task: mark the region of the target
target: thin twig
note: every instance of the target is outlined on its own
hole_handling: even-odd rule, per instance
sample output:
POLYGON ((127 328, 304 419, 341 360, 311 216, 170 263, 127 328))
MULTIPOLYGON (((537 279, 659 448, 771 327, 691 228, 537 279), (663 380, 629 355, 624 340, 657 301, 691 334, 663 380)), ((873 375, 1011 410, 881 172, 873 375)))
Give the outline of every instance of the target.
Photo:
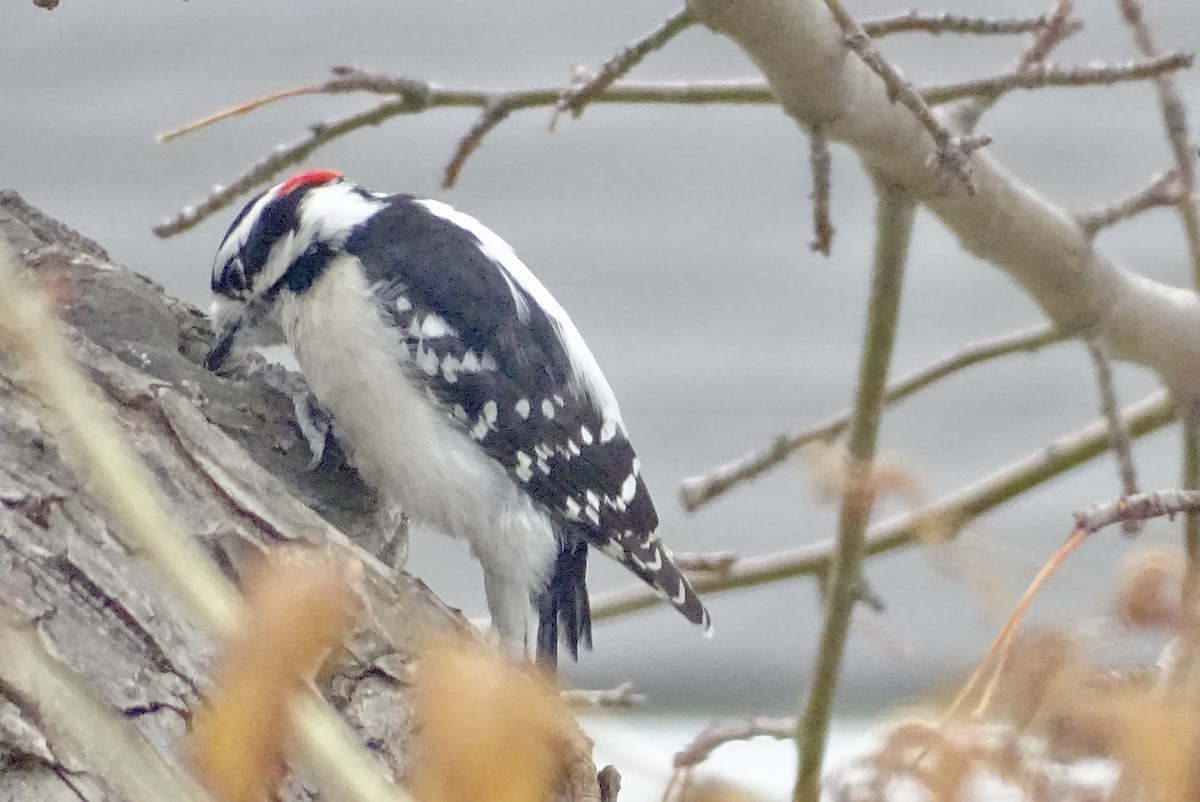
POLYGON ((972 152, 991 143, 988 136, 957 136, 942 123, 929 105, 907 80, 872 45, 870 37, 860 24, 844 7, 839 0, 824 0, 826 6, 845 35, 845 42, 884 83, 889 100, 900 103, 909 109, 933 138, 935 149, 933 160, 936 169, 951 176, 965 187, 970 195, 975 193, 970 176, 969 156, 972 152))
MULTIPOLYGON (((1071 35, 1079 26, 1073 27, 1069 19, 1074 7, 1074 0, 1056 0, 1050 13, 1046 15, 1046 25, 1038 29, 1018 59, 1014 72, 1019 73, 1045 60, 1052 49, 1071 35)), ((952 117, 964 131, 973 131, 982 117, 998 100, 1002 95, 997 93, 974 96, 957 104, 953 110, 952 117)))
MULTIPOLYGON (((154 234, 165 238, 188 230, 251 190, 301 162, 330 141, 365 127, 378 125, 395 116, 417 113, 434 108, 480 108, 486 110, 500 103, 508 113, 523 109, 554 106, 560 95, 559 87, 538 88, 508 93, 444 88, 400 78, 389 78, 361 73, 349 78, 349 71, 343 71, 342 76, 317 87, 304 87, 271 94, 227 109, 162 135, 166 137, 178 136, 285 97, 329 91, 364 91, 391 94, 401 93, 401 97, 383 102, 367 110, 312 126, 308 135, 293 143, 279 146, 227 185, 217 187, 199 203, 185 208, 174 217, 154 227, 154 234), (413 91, 418 86, 428 89, 428 93, 413 91)), ((590 99, 594 103, 703 105, 708 104, 776 104, 776 100, 763 80, 688 83, 618 84, 590 99)), ((460 164, 450 177, 456 178, 460 164)))
POLYGON ((740 559, 736 553, 731 551, 721 551, 710 553, 696 554, 686 553, 676 554, 674 558, 677 566, 683 570, 691 572, 724 572, 730 570, 740 559))
POLYGON ((611 708, 630 708, 644 705, 648 698, 643 694, 635 692, 633 682, 625 682, 612 689, 600 690, 593 690, 571 689, 561 691, 561 698, 568 705, 572 707, 611 708))
POLYGON ((697 21, 687 5, 669 17, 656 29, 627 46, 604 65, 594 76, 562 93, 556 105, 556 115, 567 110, 576 118, 580 117, 587 104, 599 94, 604 92, 617 80, 626 74, 649 54, 664 47, 671 39, 697 21))
POLYGON ((860 361, 858 388, 848 428, 847 451, 850 463, 840 511, 837 542, 825 588, 825 621, 804 709, 795 731, 800 763, 793 796, 795 802, 819 802, 821 774, 834 699, 853 610, 858 597, 861 563, 866 551, 866 534, 874 500, 868 481, 875 458, 879 426, 885 404, 885 386, 898 325, 899 307, 916 203, 906 191, 879 180, 876 185, 878 196, 875 261, 868 308, 868 319, 860 361))
POLYGON ((1078 526, 1049 558, 1032 580, 975 670, 948 708, 942 719, 943 726, 957 716, 990 667, 991 676, 972 713, 972 720, 978 722, 983 718, 1008 659, 1022 620, 1038 591, 1061 564, 1092 532, 1078 526))
POLYGON ((1075 512, 1073 516, 1076 527, 1092 534, 1109 525, 1131 521, 1142 521, 1157 517, 1172 518, 1179 513, 1200 510, 1200 491, 1190 491, 1168 489, 1129 496, 1116 501, 1096 504, 1075 512))
MULTIPOLYGON (((1100 409, 1109 429, 1113 452, 1118 468, 1123 497, 1128 497, 1138 494, 1136 469, 1134 465, 1129 434, 1121 419, 1109 357, 1102 343, 1090 338, 1085 342, 1094 366, 1100 398, 1100 409)), ((1141 528, 1136 520, 1130 519, 1124 522, 1123 529, 1126 534, 1134 534, 1141 528)))
POLYGON ((1153 208, 1176 205, 1186 192, 1183 184, 1179 181, 1177 169, 1172 169, 1156 175, 1146 187, 1131 195, 1099 208, 1077 215, 1077 220, 1088 236, 1093 237, 1101 230, 1153 208))
MULTIPOLYGON (((682 480, 679 492, 682 505, 687 511, 693 511, 735 486, 753 478, 782 462, 795 451, 811 443, 830 440, 841 434, 849 419, 849 410, 818 424, 795 432, 778 435, 768 443, 704 474, 682 480)), ((891 404, 903 399, 943 378, 969 367, 1010 354, 1033 352, 1066 339, 1066 335, 1051 326, 1041 326, 1034 329, 1021 331, 970 345, 959 351, 916 370, 890 386, 885 393, 885 402, 891 404)))
POLYGON ((830 201, 831 189, 831 158, 827 136, 823 127, 817 124, 810 131, 810 168, 812 176, 813 188, 811 196, 812 206, 813 239, 810 243, 810 249, 826 256, 830 255, 833 236, 835 232, 831 219, 830 201))
POLYGON ((797 721, 791 717, 779 718, 756 717, 734 723, 712 724, 699 733, 675 755, 673 763, 676 768, 687 768, 696 766, 707 760, 716 749, 727 743, 761 737, 768 737, 781 740, 793 737, 797 721))
MULTIPOLYGON (((1183 585, 1184 605, 1187 610, 1195 609, 1200 599, 1200 511, 1185 511, 1184 524, 1184 551, 1186 559, 1186 567, 1183 585)), ((1200 491, 1200 426, 1190 417, 1184 416, 1182 429, 1183 445, 1183 459, 1181 485, 1183 490, 1195 492, 1200 491)))
MULTIPOLYGON (((950 495, 908 513, 884 521, 870 528, 866 540, 866 554, 873 555, 909 546, 927 536, 932 527, 950 537, 977 518, 1050 479, 1106 453, 1110 447, 1109 427, 1101 420, 1052 442, 1025 458, 1009 464, 950 495)), ((834 544, 828 539, 797 548, 755 557, 742 557, 725 573, 692 576, 696 591, 709 595, 757 586, 787 578, 824 575, 828 571, 834 544)), ((1123 418, 1135 439, 1164 427, 1176 419, 1174 403, 1165 391, 1159 391, 1124 409, 1123 418)), ((592 598, 592 617, 595 622, 658 606, 662 600, 641 583, 592 598)))
POLYGON ((519 99, 516 95, 503 95, 486 104, 478 119, 460 140, 444 169, 442 184, 443 188, 452 188, 456 183, 460 172, 466 161, 479 147, 484 137, 508 117, 517 107, 519 99))
MULTIPOLYGON (((162 142, 287 98, 317 94, 341 94, 358 91, 398 96, 367 110, 313 125, 308 136, 290 144, 282 145, 226 185, 219 186, 197 204, 184 208, 174 217, 154 227, 154 234, 164 238, 186 231, 246 193, 300 163, 329 142, 365 127, 379 125, 395 116, 418 113, 437 108, 480 108, 481 116, 460 141, 444 172, 443 186, 454 186, 465 162, 488 133, 515 111, 556 105, 563 94, 558 87, 534 88, 510 92, 447 88, 409 78, 380 75, 346 67, 334 67, 334 78, 322 84, 286 89, 243 102, 157 136, 162 142)), ((763 80, 631 84, 618 82, 588 97, 588 103, 688 105, 723 105, 729 104, 776 105, 777 99, 763 80)), ((1168 67, 1148 66, 1149 62, 1132 62, 1127 65, 1090 68, 1057 68, 1044 74, 1027 70, 981 80, 914 90, 936 103, 982 91, 989 99, 1014 89, 1132 80, 1168 67)), ((1178 54, 1161 59, 1172 69, 1178 68, 1178 54)))
MULTIPOLYGON (((1050 15, 1016 18, 1002 18, 972 17, 947 13, 929 14, 915 10, 889 17, 862 21, 862 27, 873 39, 900 33, 960 34, 977 35, 1006 35, 1036 32, 1050 24, 1050 15)), ((1074 23, 1074 30, 1082 29, 1082 23, 1074 23)))
POLYGON ((1107 86, 1119 83, 1152 79, 1162 75, 1192 67, 1194 55, 1180 52, 1147 59, 1136 59, 1121 63, 1079 66, 1037 63, 1000 75, 943 85, 919 88, 919 94, 931 105, 938 105, 973 96, 982 96, 992 100, 1012 90, 1078 86, 1107 86))
MULTIPOLYGON (((1194 288, 1200 290, 1200 199, 1196 195, 1196 154, 1189 129, 1187 109, 1177 85, 1171 75, 1163 74, 1155 77, 1154 81, 1167 139, 1174 155, 1178 176, 1183 192, 1176 205, 1188 244, 1194 288)), ((1200 512, 1190 511, 1185 515, 1184 528, 1185 551, 1188 559, 1184 588, 1185 598, 1194 600, 1200 597, 1200 512)), ((1124 19, 1131 29, 1138 49, 1145 57, 1154 57, 1158 52, 1158 45, 1138 0, 1118 0, 1118 6, 1124 19)), ((1181 485, 1186 489, 1200 489, 1200 439, 1197 425, 1192 416, 1186 416, 1183 430, 1184 467, 1181 485)))

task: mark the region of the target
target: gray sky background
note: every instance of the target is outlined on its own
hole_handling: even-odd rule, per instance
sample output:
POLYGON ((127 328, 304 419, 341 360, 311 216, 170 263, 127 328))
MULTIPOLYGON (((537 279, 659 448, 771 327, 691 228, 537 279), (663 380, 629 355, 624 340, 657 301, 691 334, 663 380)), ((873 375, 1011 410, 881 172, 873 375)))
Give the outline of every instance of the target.
MULTIPOLYGON (((852 396, 869 263, 873 198, 852 155, 835 150, 833 257, 810 253, 807 149, 795 126, 774 107, 668 108, 603 106, 547 132, 548 110, 518 113, 487 139, 452 192, 439 190, 442 168, 476 113, 453 109, 404 118, 353 135, 313 156, 308 166, 332 166, 373 189, 430 194, 473 214, 504 236, 573 315, 618 393, 674 550, 759 554, 830 537, 836 510, 813 495, 802 464, 788 465, 693 516, 679 511, 676 483, 785 430, 842 409, 852 396)), ((223 107, 283 87, 322 81, 329 65, 348 64, 458 86, 509 88, 563 84, 576 63, 595 66, 675 10, 675 2, 394 2, 65 0, 53 13, 10 0, 0 7, 0 182, 100 242, 113 256, 192 302, 205 303, 212 253, 235 208, 168 242, 155 239, 149 228, 319 121, 371 106, 376 99, 358 96, 297 98, 160 146, 153 135, 223 107)), ((984 597, 957 571, 917 551, 872 560, 867 576, 889 606, 873 623, 855 627, 843 699, 849 704, 914 693, 977 656, 1020 589, 1067 532, 1072 510, 1117 493, 1115 470, 1103 459, 982 520, 956 549, 957 560, 1001 591, 984 597)), ((597 688, 631 678, 658 702, 713 709, 791 710, 811 663, 821 613, 812 581, 712 597, 717 637, 708 642, 665 609, 596 628, 597 650, 567 675, 597 688)), ((882 447, 911 465, 931 496, 941 495, 1096 417, 1096 393, 1083 347, 1072 344, 959 377, 895 408, 884 421, 882 447)), ((983 121, 999 157, 1048 196, 1076 210, 1104 203, 1138 188, 1169 164, 1152 91, 1144 86, 1013 94, 983 121)), ((1039 322, 1035 307, 999 273, 964 254, 934 220, 922 213, 918 223, 895 363, 901 373, 974 340, 1039 322)), ((1145 543, 1171 543, 1172 530, 1164 524, 1132 544, 1109 532, 1071 559, 1034 610, 1038 620, 1094 620, 1105 613, 1122 554, 1145 543)), ((909 36, 884 47, 919 84, 992 74, 1012 63, 1021 40, 909 36)), ((1184 287, 1189 281, 1178 224, 1169 212, 1155 212, 1100 237, 1099 245, 1141 272, 1184 287)), ((696 27, 636 70, 636 80, 753 77, 753 65, 729 42, 696 27)), ((475 615, 483 610, 480 573, 459 543, 415 542, 411 568, 452 603, 475 615)), ((1124 60, 1135 54, 1111 2, 1078 3, 1089 28, 1060 51, 1063 61, 1124 60)), ((1165 48, 1191 50, 1200 42, 1200 17, 1190 1, 1147 2, 1165 48)), ((1175 485, 1178 439, 1172 431, 1142 441, 1136 451, 1146 488, 1175 485)), ((979 2, 929 9, 1014 15, 1045 10, 1039 2, 979 2)), ((1123 365, 1117 371, 1120 396, 1130 402, 1154 387, 1153 376, 1123 365)), ((596 591, 626 584, 626 576, 597 557, 592 576, 596 591)), ((1179 78, 1190 107, 1200 106, 1200 80, 1194 72, 1179 78)), ((865 15, 902 9, 874 0, 851 4, 865 15)))

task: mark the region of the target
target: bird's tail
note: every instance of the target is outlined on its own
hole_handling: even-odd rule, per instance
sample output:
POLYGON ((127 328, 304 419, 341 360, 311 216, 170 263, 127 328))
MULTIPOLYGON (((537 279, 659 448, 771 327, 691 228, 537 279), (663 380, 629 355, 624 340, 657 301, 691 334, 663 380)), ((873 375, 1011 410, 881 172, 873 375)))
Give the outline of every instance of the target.
POLYGON ((537 637, 537 663, 552 672, 556 669, 561 626, 562 639, 573 660, 577 659, 581 643, 587 649, 592 649, 591 614, 586 583, 587 541, 562 531, 558 536, 559 550, 550 582, 536 601, 539 619, 537 637))
POLYGON ((688 579, 676 564, 669 549, 656 538, 650 538, 631 543, 627 538, 621 545, 625 552, 625 562, 627 567, 647 584, 658 595, 666 600, 691 622, 702 627, 706 636, 711 634, 712 627, 711 616, 688 579))

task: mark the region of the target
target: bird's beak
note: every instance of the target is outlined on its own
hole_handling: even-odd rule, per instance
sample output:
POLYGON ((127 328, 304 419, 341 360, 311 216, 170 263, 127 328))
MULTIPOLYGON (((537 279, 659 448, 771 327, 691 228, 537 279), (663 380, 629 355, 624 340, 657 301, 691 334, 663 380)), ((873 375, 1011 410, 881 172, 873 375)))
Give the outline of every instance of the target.
POLYGON ((244 331, 252 329, 266 318, 275 297, 275 293, 267 293, 244 303, 231 302, 225 299, 219 299, 213 303, 212 316, 217 335, 205 361, 205 368, 215 372, 225 365, 233 351, 236 338, 244 331))
POLYGON ((230 354, 236 337, 244 326, 246 319, 244 313, 236 313, 225 320, 223 324, 219 325, 216 339, 205 360, 205 368, 211 371, 217 371, 224 365, 230 354))

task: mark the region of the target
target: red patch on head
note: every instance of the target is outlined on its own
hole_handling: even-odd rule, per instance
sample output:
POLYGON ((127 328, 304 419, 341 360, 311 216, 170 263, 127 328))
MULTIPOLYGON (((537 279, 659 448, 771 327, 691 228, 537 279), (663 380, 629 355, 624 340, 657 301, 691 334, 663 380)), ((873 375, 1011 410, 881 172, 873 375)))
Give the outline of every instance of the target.
POLYGON ((277 195, 281 197, 299 188, 320 185, 342 178, 342 174, 338 170, 327 169, 315 169, 303 171, 292 176, 278 186, 277 195))

